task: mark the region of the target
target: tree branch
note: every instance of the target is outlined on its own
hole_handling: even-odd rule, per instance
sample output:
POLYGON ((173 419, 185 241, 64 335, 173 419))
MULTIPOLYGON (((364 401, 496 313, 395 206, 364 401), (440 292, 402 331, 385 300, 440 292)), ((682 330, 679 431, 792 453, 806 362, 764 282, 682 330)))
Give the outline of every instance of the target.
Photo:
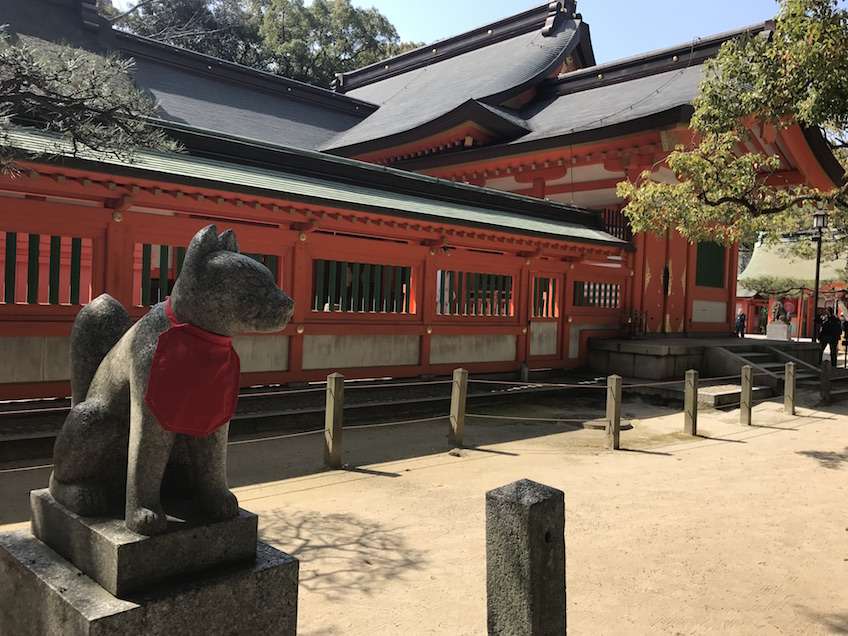
POLYGON ((124 12, 112 18, 108 18, 109 22, 114 24, 125 18, 135 12, 139 9, 145 6, 160 1, 158 0, 142 0, 137 3, 124 12))

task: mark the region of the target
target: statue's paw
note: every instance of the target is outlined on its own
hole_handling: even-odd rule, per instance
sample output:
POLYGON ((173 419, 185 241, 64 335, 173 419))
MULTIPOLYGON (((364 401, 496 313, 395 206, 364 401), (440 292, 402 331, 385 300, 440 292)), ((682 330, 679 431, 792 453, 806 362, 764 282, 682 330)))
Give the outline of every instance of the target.
POLYGON ((163 534, 167 529, 167 519, 163 509, 156 511, 144 507, 140 507, 132 509, 128 508, 126 514, 126 525, 129 529, 141 534, 149 536, 163 534))
POLYGON ((67 484, 59 481, 51 474, 49 482, 49 490, 51 494, 58 502, 71 511, 81 516, 101 516, 109 513, 110 501, 105 488, 96 485, 86 484, 67 484))
POLYGON ((202 493, 198 499, 198 506, 201 512, 214 519, 228 519, 237 515, 238 511, 238 501, 235 495, 225 487, 224 489, 210 493, 202 493))

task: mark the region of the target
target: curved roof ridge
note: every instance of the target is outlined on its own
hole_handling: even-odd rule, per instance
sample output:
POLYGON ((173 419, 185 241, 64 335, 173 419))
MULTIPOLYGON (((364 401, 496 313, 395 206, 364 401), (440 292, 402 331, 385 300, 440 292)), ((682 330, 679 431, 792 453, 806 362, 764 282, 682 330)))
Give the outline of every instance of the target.
POLYGON ((343 93, 401 74, 475 50, 501 42, 529 32, 538 30, 546 37, 565 19, 577 19, 575 0, 551 1, 517 14, 481 26, 458 35, 444 38, 388 59, 345 73, 337 74, 332 86, 333 90, 343 93))
MULTIPOLYGON (((432 60, 430 65, 380 79, 355 90, 351 94, 360 99, 380 105, 378 109, 357 125, 340 133, 321 149, 357 155, 393 145, 398 136, 431 123, 456 110, 470 100, 489 106, 497 106, 537 86, 558 69, 562 62, 578 47, 583 29, 581 20, 569 17, 558 21, 551 33, 544 37, 540 31, 528 31, 493 44, 494 49, 472 49, 462 55, 432 60), (492 59, 510 60, 507 66, 493 64, 492 59)), ((504 120, 503 114, 488 109, 504 120)))
POLYGON ((596 77, 599 72, 606 71, 663 60, 670 55, 689 52, 704 52, 703 58, 713 57, 717 49, 726 41, 745 34, 757 34, 763 32, 770 32, 774 27, 774 22, 769 20, 742 28, 704 37, 695 37, 690 41, 595 65, 561 74, 555 81, 562 82, 588 75, 596 77))

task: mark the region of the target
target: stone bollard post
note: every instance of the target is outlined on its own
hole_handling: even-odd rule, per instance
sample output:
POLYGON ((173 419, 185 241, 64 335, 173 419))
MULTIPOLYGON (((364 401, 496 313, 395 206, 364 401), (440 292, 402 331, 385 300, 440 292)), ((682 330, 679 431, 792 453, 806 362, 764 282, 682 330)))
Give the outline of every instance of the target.
POLYGON ((450 427, 448 435, 450 445, 462 446, 463 442, 464 426, 466 406, 468 375, 467 370, 459 368, 454 370, 453 377, 450 416, 450 427))
POLYGON ((740 411, 740 424, 750 426, 752 422, 753 390, 753 368, 749 365, 743 365, 741 372, 740 411))
POLYGON ((607 391, 606 418, 607 422, 606 429, 607 440, 606 447, 617 451, 620 447, 620 430, 621 410, 622 388, 622 380, 621 376, 615 375, 608 376, 607 391))
POLYGON ((831 400, 831 363, 830 359, 824 359, 821 364, 821 385, 820 392, 821 398, 824 403, 829 404, 831 400))
POLYGON ((545 485, 524 479, 490 491, 486 493, 487 622, 489 636, 564 636, 566 632, 565 545, 564 533, 565 521, 564 492, 545 485))
POLYGON ((688 370, 685 375, 684 420, 684 433, 693 436, 697 435, 698 396, 699 374, 697 370, 688 370))
POLYGON ((785 366, 784 383, 784 412, 791 415, 795 415, 795 400, 796 378, 796 366, 794 362, 787 362, 785 366))
POLYGON ((344 376, 338 373, 333 373, 327 377, 325 421, 325 441, 324 464, 331 468, 341 468, 343 409, 344 383, 344 376))

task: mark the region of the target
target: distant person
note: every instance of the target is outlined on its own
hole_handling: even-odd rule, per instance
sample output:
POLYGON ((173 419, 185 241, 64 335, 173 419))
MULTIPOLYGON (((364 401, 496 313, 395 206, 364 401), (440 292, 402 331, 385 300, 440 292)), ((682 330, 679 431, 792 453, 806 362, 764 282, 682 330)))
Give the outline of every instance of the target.
POLYGON ((826 313, 821 317, 820 330, 820 349, 822 358, 826 346, 830 346, 830 354, 832 366, 836 367, 837 357, 837 349, 839 340, 842 330, 840 323, 834 314, 833 309, 828 307, 826 313))
POLYGON ((737 311, 735 322, 735 334, 737 337, 744 338, 746 332, 747 316, 740 307, 737 311))

